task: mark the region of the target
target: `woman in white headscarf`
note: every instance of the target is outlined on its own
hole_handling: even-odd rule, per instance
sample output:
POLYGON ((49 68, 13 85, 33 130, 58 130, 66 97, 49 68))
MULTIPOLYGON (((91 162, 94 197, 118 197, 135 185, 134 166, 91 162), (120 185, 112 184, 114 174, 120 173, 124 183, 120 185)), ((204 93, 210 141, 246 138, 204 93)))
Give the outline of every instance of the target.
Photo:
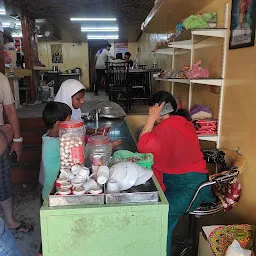
POLYGON ((71 120, 82 120, 81 115, 81 111, 80 109, 84 103, 85 89, 85 88, 82 83, 74 79, 69 79, 65 81, 64 81, 59 89, 59 90, 54 100, 56 102, 61 102, 66 104, 72 109, 72 113, 71 120))
MULTIPOLYGON (((54 100, 56 102, 61 102, 66 104, 72 109, 72 113, 71 120, 81 120, 82 122, 81 113, 81 108, 85 101, 84 100, 85 92, 85 88, 82 83, 76 80, 72 79, 69 79, 62 83, 62 84, 54 100)), ((119 146, 122 142, 119 138, 118 140, 112 141, 112 147, 114 148, 119 146)), ((93 129, 87 128, 87 134, 91 134, 95 132, 95 129, 93 129)), ((99 128, 98 132, 101 132, 101 128, 99 128)))

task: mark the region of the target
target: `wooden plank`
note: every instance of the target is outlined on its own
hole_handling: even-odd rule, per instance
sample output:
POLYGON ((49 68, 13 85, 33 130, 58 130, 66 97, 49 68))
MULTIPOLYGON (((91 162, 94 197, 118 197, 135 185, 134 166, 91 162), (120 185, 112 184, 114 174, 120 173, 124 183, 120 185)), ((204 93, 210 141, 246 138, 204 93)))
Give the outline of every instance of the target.
MULTIPOLYGON (((32 70, 30 69, 14 69, 14 72, 15 76, 20 77, 31 77, 32 75, 32 70)), ((9 76, 10 70, 11 69, 5 69, 5 75, 8 76, 9 76)))
POLYGON ((210 4, 214 0, 199 0, 195 1, 179 0, 159 0, 152 9, 142 25, 142 30, 147 33, 167 33, 175 30, 175 24, 185 18, 194 13, 198 12, 206 6, 210 4))
POLYGON ((21 129, 21 131, 25 131, 38 130, 45 130, 46 132, 46 128, 45 126, 42 118, 40 117, 38 118, 19 118, 20 125, 21 129))

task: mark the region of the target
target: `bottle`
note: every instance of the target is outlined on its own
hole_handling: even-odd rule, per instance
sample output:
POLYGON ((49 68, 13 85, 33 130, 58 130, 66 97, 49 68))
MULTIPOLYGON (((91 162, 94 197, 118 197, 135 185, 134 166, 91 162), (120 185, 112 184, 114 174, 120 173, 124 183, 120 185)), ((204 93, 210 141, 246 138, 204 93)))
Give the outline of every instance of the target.
POLYGON ((155 69, 157 68, 157 62, 155 54, 154 54, 152 58, 152 68, 155 69))
POLYGON ((9 76, 12 77, 14 76, 14 70, 12 62, 9 67, 10 67, 10 69, 9 76))
POLYGON ((134 58, 134 68, 137 69, 139 68, 140 63, 138 55, 134 58))

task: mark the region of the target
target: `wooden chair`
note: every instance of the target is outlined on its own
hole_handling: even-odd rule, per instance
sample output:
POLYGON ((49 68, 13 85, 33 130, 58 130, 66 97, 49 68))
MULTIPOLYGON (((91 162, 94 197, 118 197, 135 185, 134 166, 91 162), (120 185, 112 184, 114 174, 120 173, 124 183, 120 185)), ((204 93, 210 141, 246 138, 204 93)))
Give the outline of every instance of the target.
POLYGON ((130 108, 131 96, 131 89, 129 81, 129 77, 128 72, 129 74, 129 68, 127 64, 128 63, 111 63, 107 65, 107 76, 109 87, 109 100, 112 101, 116 102, 121 101, 125 101, 126 108, 126 112, 127 114, 130 108))
POLYGON ((133 72, 129 74, 132 93, 132 101, 140 100, 144 100, 144 101, 148 99, 150 94, 150 72, 133 72))

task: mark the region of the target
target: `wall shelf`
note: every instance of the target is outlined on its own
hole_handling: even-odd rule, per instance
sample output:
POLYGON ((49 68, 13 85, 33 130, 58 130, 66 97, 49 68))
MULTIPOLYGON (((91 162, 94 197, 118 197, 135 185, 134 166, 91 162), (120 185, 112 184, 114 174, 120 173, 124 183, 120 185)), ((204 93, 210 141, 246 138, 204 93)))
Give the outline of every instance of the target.
POLYGON ((192 30, 192 35, 197 35, 201 36, 214 37, 224 38, 226 36, 227 30, 228 29, 222 28, 214 28, 210 29, 196 29, 192 30))
POLYGON ((218 136, 216 135, 200 136, 198 134, 198 139, 204 141, 208 141, 217 142, 218 140, 218 136))
MULTIPOLYGON (((216 78, 200 79, 166 79, 155 77, 156 81, 166 81, 171 83, 171 93, 175 96, 184 100, 184 107, 190 109, 195 104, 200 104, 209 106, 212 110, 213 116, 218 122, 217 135, 202 136, 198 136, 199 141, 205 141, 216 142, 216 146, 219 147, 221 138, 224 95, 226 68, 226 58, 229 47, 229 39, 227 31, 230 9, 230 3, 226 2, 225 7, 226 5, 224 16, 225 21, 223 27, 223 28, 199 29, 191 30, 191 36, 183 38, 187 40, 170 42, 167 46, 171 49, 186 50, 191 56, 181 56, 172 55, 172 70, 178 70, 184 65, 192 65, 199 60, 203 62, 203 67, 207 67, 211 76, 216 78), (203 85, 210 85, 220 87, 220 90, 216 90, 216 92, 210 91, 208 87, 203 85), (176 83, 187 84, 190 86, 180 86, 176 83)), ((179 15, 189 9, 189 15, 184 15, 183 18, 197 12, 190 10, 189 7, 195 3, 201 5, 207 3, 203 0, 202 2, 194 1, 185 2, 182 0, 167 0, 163 1, 159 0, 157 3, 159 4, 158 8, 152 16, 147 18, 148 25, 145 27, 146 32, 152 29, 158 29, 155 33, 160 33, 164 31, 159 31, 162 25, 160 15, 167 17, 170 21, 163 20, 167 23, 162 27, 169 26, 167 31, 173 29, 169 24, 175 24, 180 20, 179 15), (172 10, 179 10, 179 13, 174 14, 172 10), (186 5, 185 11, 181 5, 186 5)), ((161 88, 160 83, 158 88, 161 88)))
POLYGON ((156 78, 157 81, 162 81, 173 82, 186 84, 190 84, 190 80, 188 79, 168 79, 160 78, 156 78))
POLYGON ((192 48, 192 40, 186 40, 182 41, 171 42, 167 45, 171 48, 184 49, 191 50, 192 48))
POLYGON ((223 84, 224 80, 222 79, 193 79, 189 81, 192 83, 197 84, 201 84, 210 85, 217 86, 221 87, 223 84))
POLYGON ((186 0, 158 0, 153 7, 149 14, 144 21, 141 26, 141 30, 147 33, 167 33, 171 30, 175 30, 175 25, 177 22, 194 13, 196 13, 203 9, 206 6, 215 0, 188 1, 186 0))
POLYGON ((176 49, 168 47, 166 48, 160 48, 153 51, 154 52, 157 54, 172 55, 177 55, 186 54, 190 52, 184 49, 176 49))
POLYGON ((188 84, 192 83, 197 84, 201 84, 217 86, 222 86, 224 80, 222 79, 191 79, 193 80, 185 79, 171 79, 159 78, 155 77, 156 80, 159 81, 164 81, 180 83, 184 83, 188 84))

